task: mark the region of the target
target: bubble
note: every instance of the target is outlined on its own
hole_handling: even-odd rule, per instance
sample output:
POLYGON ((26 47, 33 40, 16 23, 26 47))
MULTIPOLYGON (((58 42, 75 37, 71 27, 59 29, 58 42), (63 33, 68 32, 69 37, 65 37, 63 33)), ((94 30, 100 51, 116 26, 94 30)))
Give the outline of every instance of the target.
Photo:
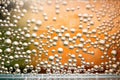
POLYGON ((71 36, 69 35, 71 34, 67 33, 66 32, 65 37, 69 38, 71 36))
POLYGON ((21 70, 20 69, 16 69, 15 73, 18 74, 22 73, 21 72, 21 70))
POLYGON ((5 34, 9 36, 11 35, 11 32, 10 31, 6 31, 6 33, 5 34))
POLYGON ((87 29, 83 29, 82 31, 84 34, 88 33, 88 30, 87 29))
POLYGON ((105 40, 100 40, 99 43, 101 44, 105 44, 105 40))
POLYGON ((55 17, 53 17, 53 21, 56 21, 58 19, 55 17))
POLYGON ((117 53, 117 51, 116 50, 112 50, 111 53, 112 55, 116 55, 117 53))
POLYGON ((37 37, 37 34, 36 33, 32 33, 32 37, 35 38, 37 37))
POLYGON ((31 54, 31 50, 27 50, 26 52, 27 54, 31 54))
POLYGON ((58 53, 63 53, 63 48, 58 48, 58 53))
POLYGON ((10 48, 6 48, 5 51, 5 52, 10 53, 12 50, 10 48))
POLYGON ((0 49, 0 53, 4 52, 2 51, 4 50, 0 49))
POLYGON ((68 41, 64 41, 64 46, 68 46, 69 42, 68 41))
POLYGON ((5 42, 7 44, 11 44, 12 43, 11 39, 6 39, 5 42))
POLYGON ((19 70, 18 67, 19 69, 19 64, 15 64, 14 67, 14 68, 19 70))
POLYGON ((54 56, 49 56, 49 60, 52 61, 54 60, 54 56))
POLYGON ((36 25, 33 29, 33 31, 38 31, 39 29, 36 25))
POLYGON ((56 35, 53 39, 54 41, 58 41, 58 37, 56 35))
POLYGON ((78 44, 78 48, 83 48, 84 45, 81 43, 82 44, 78 44))
POLYGON ((74 58, 77 57, 73 54, 72 53, 71 58, 74 58))
POLYGON ((16 41, 15 40, 12 44, 16 46, 20 44, 16 41))

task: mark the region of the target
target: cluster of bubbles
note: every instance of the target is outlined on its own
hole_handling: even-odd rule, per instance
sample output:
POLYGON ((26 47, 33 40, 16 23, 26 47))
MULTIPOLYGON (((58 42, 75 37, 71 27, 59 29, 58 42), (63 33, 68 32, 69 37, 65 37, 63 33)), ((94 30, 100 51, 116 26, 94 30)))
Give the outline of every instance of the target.
MULTIPOLYGON (((96 10, 94 4, 90 4, 87 0, 86 6, 86 10, 91 11, 95 14, 97 18, 96 21, 93 21, 94 15, 86 13, 80 13, 76 16, 79 18, 79 25, 76 30, 76 28, 69 28, 63 25, 58 28, 49 25, 46 27, 46 31, 38 35, 39 34, 37 34, 44 23, 49 20, 49 18, 48 14, 44 12, 44 6, 42 5, 46 4, 51 6, 53 4, 52 0, 47 0, 43 1, 39 0, 1 0, 0 3, 0 73, 3 74, 3 73, 7 74, 14 73, 12 74, 29 73, 45 73, 52 74, 50 73, 57 74, 68 74, 75 73, 73 74, 87 73, 91 74, 95 73, 96 74, 100 73, 111 74, 120 74, 120 57, 118 56, 120 52, 119 53, 120 45, 120 21, 119 19, 114 22, 113 22, 120 14, 120 7, 113 5, 115 4, 118 5, 117 2, 119 3, 119 1, 112 1, 114 4, 109 4, 105 4, 105 2, 101 0, 102 6, 101 10, 96 10), (101 59, 107 59, 107 61, 102 62, 98 65, 93 62, 91 62, 85 61, 84 55, 79 52, 81 51, 86 54, 93 55, 97 53, 93 50, 89 50, 91 47, 99 49, 103 54, 102 53, 101 59), (21 26, 20 24, 20 20, 25 18, 26 16, 25 15, 30 13, 31 11, 33 15, 34 14, 37 15, 40 13, 44 14, 43 15, 44 21, 38 20, 34 18, 26 20, 26 26, 21 26), (103 19, 101 18, 106 18, 106 14, 108 14, 109 19, 104 21, 99 25, 95 28, 91 30, 91 27, 95 25, 95 22, 100 21, 103 19), (68 57, 69 57, 67 62, 62 63, 64 53, 68 57), (75 53, 66 53, 65 49, 75 51, 75 53), (112 5, 115 10, 113 11, 111 10, 107 11, 112 5), (118 29, 112 34, 109 33, 114 29, 118 29), (91 41, 90 37, 91 38, 92 38, 96 41, 91 41), (86 24, 87 27, 84 27, 83 23, 86 24), (72 37, 71 38, 71 34, 76 34, 72 37), (101 39, 100 35, 105 37, 101 39), (77 63, 79 63, 82 65, 77 65, 77 63), (78 41, 79 43, 76 42, 78 41), (79 61, 77 60, 80 59, 79 61)), ((69 1, 61 0, 56 0, 55 3, 55 14, 59 15, 63 12, 60 12, 60 5, 66 6, 71 3, 69 1)), ((64 10, 67 12, 75 12, 76 8, 72 7, 72 8, 68 7, 64 10)), ((57 21, 57 17, 55 15, 52 19, 53 23, 57 21)), ((77 10, 81 8, 81 6, 77 6, 77 10)), ((78 1, 76 0, 76 4, 79 0, 78 1)))

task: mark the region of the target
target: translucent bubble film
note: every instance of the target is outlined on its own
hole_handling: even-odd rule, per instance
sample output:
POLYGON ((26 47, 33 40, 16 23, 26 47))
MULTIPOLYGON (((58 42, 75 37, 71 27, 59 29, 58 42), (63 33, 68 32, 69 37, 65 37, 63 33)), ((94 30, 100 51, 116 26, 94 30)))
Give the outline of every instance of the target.
MULTIPOLYGON (((84 77, 91 75, 95 78, 95 76, 103 76, 108 75, 111 80, 115 80, 111 78, 116 78, 120 79, 120 0, 0 0, 0 80, 4 80, 5 76, 10 77, 13 75, 18 75, 19 79, 21 75, 30 77, 31 76, 36 75, 40 78, 35 80, 43 80, 39 77, 47 78, 50 75, 57 78, 64 77, 69 78, 67 77, 75 78, 76 75, 79 75, 77 79, 84 77)), ((27 79, 20 79, 21 80, 32 80, 31 78, 27 79)), ((59 80, 57 79, 46 79, 49 80, 59 80)), ((99 80, 105 80, 104 78, 99 80)), ((65 78, 61 80, 66 80, 65 78)), ((93 79, 88 78, 91 80, 93 79)), ((73 80, 75 79, 70 79, 73 80)))

